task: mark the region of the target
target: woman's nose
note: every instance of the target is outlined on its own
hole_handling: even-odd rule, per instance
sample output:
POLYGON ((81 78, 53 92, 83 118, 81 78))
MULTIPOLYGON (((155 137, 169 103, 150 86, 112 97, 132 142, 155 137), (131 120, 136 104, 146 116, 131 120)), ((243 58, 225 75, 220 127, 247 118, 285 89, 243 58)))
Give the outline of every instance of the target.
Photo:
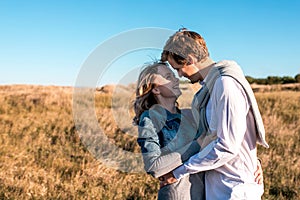
POLYGON ((181 70, 176 71, 178 72, 178 76, 181 78, 182 77, 182 73, 181 70))

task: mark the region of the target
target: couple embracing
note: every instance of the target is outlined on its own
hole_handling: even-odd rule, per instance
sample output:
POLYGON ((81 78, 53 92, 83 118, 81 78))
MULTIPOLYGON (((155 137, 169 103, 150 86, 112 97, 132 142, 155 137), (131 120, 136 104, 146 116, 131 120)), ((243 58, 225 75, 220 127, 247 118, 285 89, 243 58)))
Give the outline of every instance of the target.
POLYGON ((135 115, 134 122, 138 127, 139 135, 137 141, 140 146, 146 172, 160 180, 160 188, 158 194, 158 199, 193 199, 221 200, 234 199, 261 199, 263 192, 263 179, 261 165, 257 157, 256 143, 269 147, 265 140, 265 132, 262 120, 254 94, 241 69, 235 61, 225 61, 215 62, 211 59, 204 39, 198 33, 185 29, 180 29, 167 40, 161 55, 161 61, 147 66, 142 70, 137 81, 136 98, 134 103, 135 115), (177 100, 181 93, 179 86, 179 80, 171 70, 170 66, 177 71, 179 77, 183 76, 187 78, 193 83, 198 83, 202 85, 201 89, 195 94, 190 110, 186 109, 179 109, 177 100))

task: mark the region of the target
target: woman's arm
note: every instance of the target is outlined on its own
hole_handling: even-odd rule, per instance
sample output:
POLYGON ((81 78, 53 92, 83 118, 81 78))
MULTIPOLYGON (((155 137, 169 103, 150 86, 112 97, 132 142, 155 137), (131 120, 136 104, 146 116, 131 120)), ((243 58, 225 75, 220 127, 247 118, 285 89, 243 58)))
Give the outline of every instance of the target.
POLYGON ((141 117, 141 122, 139 126, 139 136, 137 140, 138 144, 140 145, 143 157, 145 171, 150 174, 156 178, 173 170, 179 166, 190 157, 196 153, 200 150, 200 146, 198 144, 196 140, 191 140, 182 142, 179 138, 175 139, 170 142, 170 146, 168 145, 161 149, 158 135, 156 132, 156 126, 154 126, 154 121, 149 117, 150 116, 146 114, 141 117), (174 144, 175 141, 178 144, 174 144))

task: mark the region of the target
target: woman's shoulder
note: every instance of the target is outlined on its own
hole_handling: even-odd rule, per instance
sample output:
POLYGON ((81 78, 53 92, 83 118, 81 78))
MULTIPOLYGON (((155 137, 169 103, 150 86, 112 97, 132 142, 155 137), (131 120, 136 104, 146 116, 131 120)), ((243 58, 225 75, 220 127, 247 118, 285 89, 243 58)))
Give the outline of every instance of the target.
POLYGON ((140 119, 140 125, 143 126, 145 122, 150 120, 153 124, 155 126, 160 127, 164 125, 166 121, 168 116, 167 114, 167 110, 161 106, 159 105, 154 105, 148 110, 146 110, 141 114, 140 119))
POLYGON ((167 116, 167 110, 163 107, 159 105, 155 105, 153 106, 148 110, 146 110, 141 114, 140 119, 142 119, 146 117, 149 117, 151 119, 158 119, 156 118, 160 119, 165 117, 163 116, 167 116))
POLYGON ((150 119, 150 117, 149 110, 145 110, 140 116, 139 121, 139 126, 144 126, 145 122, 146 119, 150 119))
POLYGON ((147 110, 143 111, 144 112, 140 115, 140 119, 142 119, 146 117, 149 117, 149 110, 147 110))

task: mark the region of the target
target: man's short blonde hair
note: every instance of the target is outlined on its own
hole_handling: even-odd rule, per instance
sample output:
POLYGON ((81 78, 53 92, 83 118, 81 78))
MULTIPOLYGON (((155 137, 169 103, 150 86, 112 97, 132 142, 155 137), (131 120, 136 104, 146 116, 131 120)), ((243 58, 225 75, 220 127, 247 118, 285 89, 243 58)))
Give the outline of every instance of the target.
POLYGON ((166 43, 163 49, 163 51, 161 55, 161 61, 165 62, 166 61, 167 61, 169 56, 170 56, 179 64, 186 64, 188 55, 192 55, 197 58, 198 62, 208 57, 209 53, 205 41, 201 35, 195 32, 187 30, 186 28, 182 28, 169 38, 166 43))

